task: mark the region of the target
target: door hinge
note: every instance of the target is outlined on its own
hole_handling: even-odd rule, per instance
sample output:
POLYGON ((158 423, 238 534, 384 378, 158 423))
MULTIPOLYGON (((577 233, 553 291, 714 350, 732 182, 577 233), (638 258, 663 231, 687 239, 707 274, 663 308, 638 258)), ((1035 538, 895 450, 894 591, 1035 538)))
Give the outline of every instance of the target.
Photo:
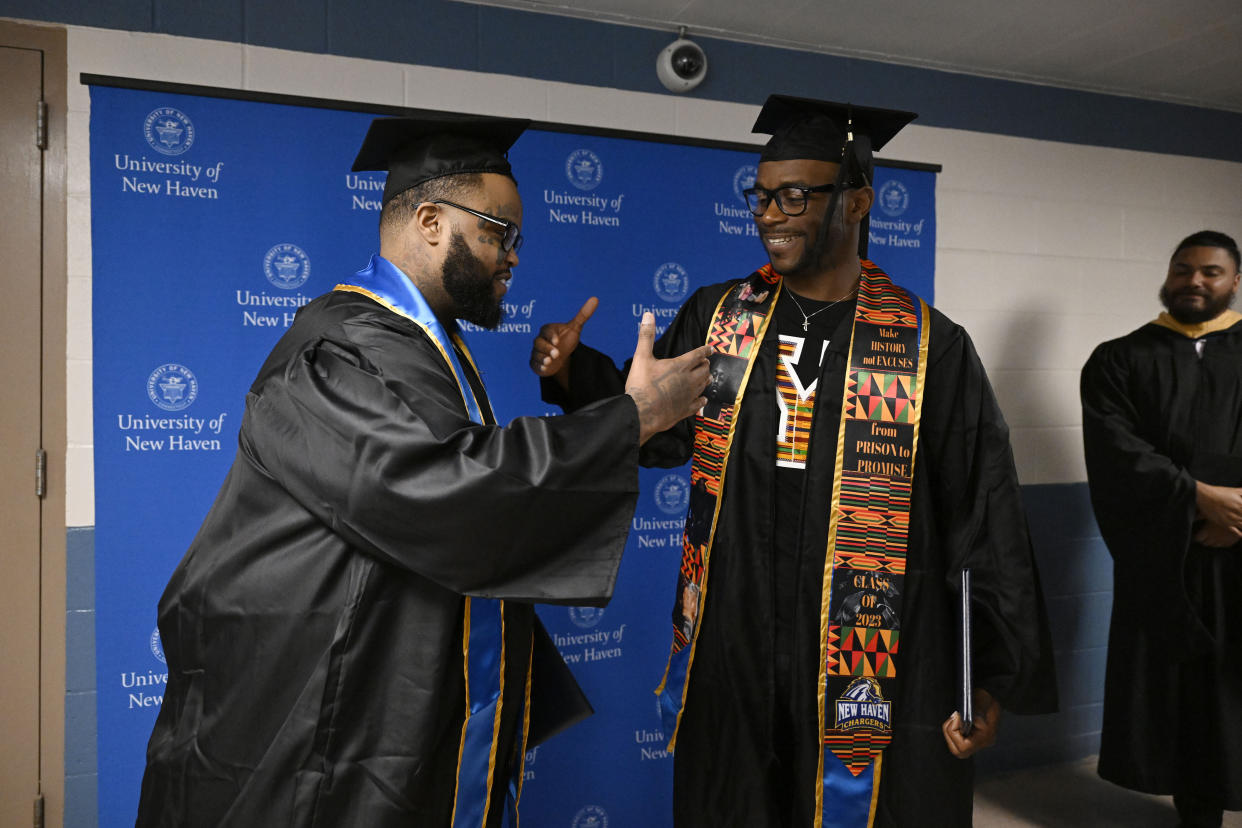
POLYGON ((36 140, 37 148, 41 150, 46 150, 48 146, 47 135, 47 103, 43 100, 39 100, 37 107, 36 132, 36 140))
POLYGON ((43 828, 44 824, 44 797, 41 795, 35 798, 33 810, 33 824, 34 828, 43 828))
POLYGON ((36 496, 42 499, 46 494, 46 475, 47 455, 46 451, 41 448, 36 451, 35 466, 35 474, 36 496))

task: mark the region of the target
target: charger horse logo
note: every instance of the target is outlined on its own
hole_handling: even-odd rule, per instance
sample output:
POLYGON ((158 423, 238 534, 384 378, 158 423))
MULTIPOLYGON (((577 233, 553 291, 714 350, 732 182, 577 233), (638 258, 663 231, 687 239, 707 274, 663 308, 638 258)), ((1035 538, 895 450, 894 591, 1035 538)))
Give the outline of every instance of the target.
POLYGON ((871 702, 884 701, 878 690, 878 684, 871 678, 855 679, 840 698, 858 702, 871 702))

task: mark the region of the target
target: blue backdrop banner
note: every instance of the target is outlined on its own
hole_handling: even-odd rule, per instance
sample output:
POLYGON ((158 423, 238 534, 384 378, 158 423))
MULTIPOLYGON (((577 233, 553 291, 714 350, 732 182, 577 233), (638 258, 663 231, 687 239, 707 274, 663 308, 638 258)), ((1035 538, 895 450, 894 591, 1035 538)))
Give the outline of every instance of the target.
MULTIPOLYGON (((96 522, 96 628, 99 824, 105 828, 133 825, 146 745, 168 677, 156 623, 156 605, 172 571, 199 527, 233 459, 245 393, 263 359, 301 306, 362 267, 375 250, 383 174, 347 172, 372 114, 262 101, 94 86, 90 132, 93 253, 93 368, 96 522)), ((689 293, 699 286, 746 275, 766 260, 741 192, 755 177, 756 153, 664 141, 539 129, 526 132, 510 153, 524 203, 524 246, 506 302, 506 319, 496 332, 464 326, 500 421, 549 411, 526 364, 532 338, 544 322, 568 320, 592 294, 602 301, 583 338, 622 361, 633 352, 638 320, 649 309, 663 331, 689 293)), ((689 494, 688 470, 643 470, 641 495, 613 601, 606 609, 543 607, 539 613, 598 714, 528 754, 522 812, 527 824, 562 828, 670 825, 671 766, 653 692, 664 668, 682 527, 689 494)), ((900 283, 932 302, 935 237, 935 173, 880 166, 871 225, 871 256, 900 283)))

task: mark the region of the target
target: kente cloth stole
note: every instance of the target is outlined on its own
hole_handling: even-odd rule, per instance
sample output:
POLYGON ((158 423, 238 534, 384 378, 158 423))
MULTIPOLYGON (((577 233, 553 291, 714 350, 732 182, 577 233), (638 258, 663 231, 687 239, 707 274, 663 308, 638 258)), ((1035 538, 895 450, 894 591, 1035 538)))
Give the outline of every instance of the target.
POLYGON ((704 394, 708 402, 695 417, 691 477, 690 512, 686 518, 682 557, 673 612, 673 638, 668 665, 657 692, 665 734, 669 734, 668 750, 673 750, 687 691, 699 621, 705 605, 710 550, 715 535, 726 468, 735 428, 735 413, 741 401, 782 284, 769 263, 732 287, 717 305, 705 343, 714 347, 710 358, 712 379, 704 394))
MULTIPOLYGON (((927 307, 919 298, 898 287, 874 264, 864 259, 852 332, 839 426, 821 604, 821 674, 818 685, 821 783, 816 786, 814 828, 861 828, 872 825, 879 784, 881 752, 890 741, 901 604, 912 482, 928 342, 927 307)), ((720 497, 734 432, 734 419, 781 285, 769 264, 735 287, 720 301, 706 340, 717 348, 707 405, 697 418, 691 474, 692 491, 673 615, 674 632, 669 663, 659 694, 670 751, 674 746, 692 664, 699 619, 706 601, 711 547, 719 515, 720 497)))
MULTIPOLYGON (((498 759, 497 752, 503 706, 514 703, 522 704, 521 758, 512 780, 499 780, 509 788, 503 825, 516 828, 529 718, 530 669, 528 664, 526 684, 512 700, 506 696, 504 684, 505 660, 504 601, 465 597, 463 644, 466 698, 466 708, 459 750, 452 828, 481 828, 487 824, 498 759)), ((478 372, 459 330, 446 331, 412 282, 395 265, 375 254, 367 267, 333 289, 362 294, 420 326, 435 345, 457 381, 467 416, 478 424, 495 422, 490 407, 484 413, 456 356, 454 345, 478 372)))
POLYGON ((929 341, 926 304, 918 297, 892 284, 888 276, 871 262, 864 260, 842 398, 821 605, 819 712, 821 786, 816 791, 815 828, 860 828, 873 825, 884 750, 892 738, 893 704, 899 674, 897 668, 911 497, 929 341))

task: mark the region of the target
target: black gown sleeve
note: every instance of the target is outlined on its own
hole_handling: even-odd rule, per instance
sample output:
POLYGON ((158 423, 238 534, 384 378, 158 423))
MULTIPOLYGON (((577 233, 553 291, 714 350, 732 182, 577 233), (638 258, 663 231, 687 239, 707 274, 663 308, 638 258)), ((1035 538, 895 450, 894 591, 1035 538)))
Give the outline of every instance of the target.
POLYGON ((1195 516, 1195 481, 1188 470, 1160 452, 1143 433, 1142 419, 1131 390, 1133 367, 1124 349, 1111 342, 1098 346, 1082 370, 1080 387, 1084 447, 1091 498, 1102 534, 1113 556, 1134 554, 1151 547, 1155 533, 1170 540, 1180 538, 1179 549, 1186 550, 1195 516))
MULTIPOLYGON (((1193 427, 1159 404, 1160 398, 1194 395, 1186 377, 1198 372, 1181 372, 1186 388, 1159 388, 1159 372, 1153 369, 1158 360, 1169 360, 1169 354, 1151 349, 1145 336, 1135 334, 1099 345, 1083 368, 1080 388, 1085 456, 1091 501, 1102 536, 1114 561, 1113 622, 1144 628, 1154 641, 1174 652, 1192 653, 1211 646, 1210 635, 1186 590, 1184 566, 1196 517, 1195 476, 1153 441, 1179 439, 1193 443, 1193 427)), ((1183 356, 1195 360, 1192 351, 1183 356)))
POLYGON ((399 334, 379 326, 356 325, 347 335, 319 338, 296 350, 280 367, 280 377, 260 378, 249 395, 240 438, 242 451, 265 474, 273 478, 308 511, 354 547, 462 594, 552 603, 601 604, 610 596, 637 494, 637 413, 628 396, 603 400, 569 417, 519 418, 506 427, 474 424, 467 418, 456 381, 426 335, 399 334))
POLYGON ((974 685, 987 690, 1009 710, 1026 714, 1056 710, 1056 690, 1050 632, 1007 427, 980 360, 967 333, 933 311, 932 348, 919 448, 931 481, 934 516, 947 559, 946 588, 957 591, 960 570, 971 568, 974 639, 974 685))

